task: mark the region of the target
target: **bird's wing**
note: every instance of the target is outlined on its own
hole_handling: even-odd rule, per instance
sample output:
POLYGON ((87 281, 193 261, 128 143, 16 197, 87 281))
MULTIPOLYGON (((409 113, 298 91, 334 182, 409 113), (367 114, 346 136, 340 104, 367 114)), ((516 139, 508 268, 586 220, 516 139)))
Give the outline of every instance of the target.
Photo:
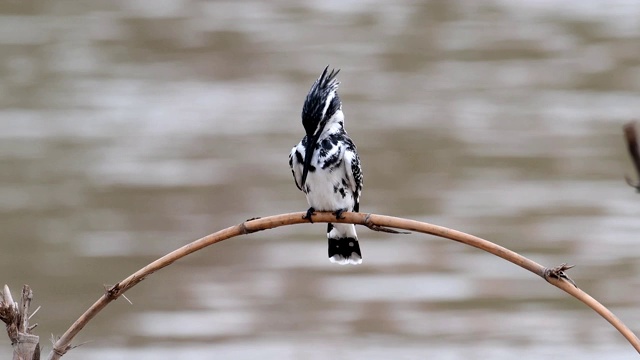
POLYGON ((289 157, 289 163, 296 186, 302 191, 301 185, 303 165, 304 153, 304 147, 301 143, 292 148, 289 157))
POLYGON ((355 148, 355 145, 351 144, 345 151, 344 157, 346 174, 349 181, 350 188, 354 195, 354 207, 353 211, 358 212, 359 210, 360 195, 361 195, 363 184, 363 175, 360 163, 360 160, 355 148))

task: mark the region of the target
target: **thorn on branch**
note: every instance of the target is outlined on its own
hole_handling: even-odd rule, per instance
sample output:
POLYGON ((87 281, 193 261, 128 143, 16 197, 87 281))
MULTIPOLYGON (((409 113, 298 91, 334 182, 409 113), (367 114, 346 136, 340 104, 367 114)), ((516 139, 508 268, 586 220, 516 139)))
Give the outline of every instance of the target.
POLYGON ((127 297, 126 295, 122 294, 122 297, 131 305, 133 305, 132 301, 128 298, 127 297))
POLYGON ((73 345, 73 346, 70 345, 68 350, 71 350, 77 348, 86 344, 94 342, 94 340, 90 340, 83 342, 77 345, 73 345))
POLYGON ((36 310, 31 313, 28 318, 30 320, 41 308, 41 306, 38 306, 38 308, 36 308, 36 310))
POLYGON ((372 222, 370 218, 371 214, 367 214, 363 225, 374 231, 387 233, 396 234, 411 234, 411 232, 405 231, 400 231, 393 229, 385 227, 372 223, 372 222))
POLYGON ((640 150, 638 146, 637 133, 637 126, 638 124, 635 120, 624 125, 623 129, 626 143, 630 155, 639 180, 635 182, 627 175, 625 175, 625 179, 628 184, 639 192, 640 192, 640 150))
POLYGON ((575 282, 571 278, 566 275, 565 271, 571 269, 576 265, 567 265, 567 263, 563 263, 558 266, 550 268, 544 268, 544 277, 547 282, 549 278, 559 279, 563 279, 571 283, 574 287, 578 288, 575 282))
POLYGON ((119 295, 121 289, 119 283, 117 283, 109 288, 108 285, 103 285, 105 289, 105 294, 108 299, 112 300, 112 301, 117 299, 119 295))

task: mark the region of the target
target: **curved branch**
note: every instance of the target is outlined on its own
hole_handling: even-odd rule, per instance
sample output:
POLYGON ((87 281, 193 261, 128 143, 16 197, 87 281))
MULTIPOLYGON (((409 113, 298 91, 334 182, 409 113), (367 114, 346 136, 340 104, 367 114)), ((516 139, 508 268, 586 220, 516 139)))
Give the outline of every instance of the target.
MULTIPOLYGON (((515 264, 537 275, 581 301, 602 316, 621 333, 640 354, 640 339, 608 309, 576 286, 563 272, 569 268, 565 264, 552 268, 547 268, 529 259, 510 250, 475 236, 451 229, 427 223, 395 217, 371 214, 345 212, 342 219, 337 220, 333 214, 328 212, 318 212, 312 217, 313 222, 351 223, 366 226, 379 232, 383 228, 394 228, 424 233, 456 241, 481 249, 515 264)), ((194 241, 154 261, 113 286, 74 322, 70 328, 56 341, 48 357, 49 360, 60 359, 71 347, 71 341, 86 324, 111 302, 153 273, 194 252, 221 241, 237 236, 293 224, 308 223, 303 217, 306 213, 298 212, 248 220, 240 224, 227 228, 194 241)))

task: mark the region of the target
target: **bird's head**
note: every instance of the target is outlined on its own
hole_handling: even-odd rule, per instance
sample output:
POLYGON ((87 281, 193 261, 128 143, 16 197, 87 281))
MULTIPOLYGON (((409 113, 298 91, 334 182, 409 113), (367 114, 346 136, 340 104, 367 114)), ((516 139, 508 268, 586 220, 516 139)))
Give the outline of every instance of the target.
POLYGON ((335 79, 340 70, 333 70, 328 74, 328 65, 321 75, 313 84, 305 100, 302 111, 302 122, 306 132, 307 136, 320 135, 324 127, 340 108, 341 104, 337 91, 339 82, 335 79))
POLYGON ((302 121, 307 137, 302 179, 301 183, 304 187, 315 146, 324 128, 329 122, 341 109, 341 102, 337 93, 339 82, 335 79, 340 70, 333 70, 328 73, 328 65, 319 77, 313 84, 305 100, 302 111, 302 121))

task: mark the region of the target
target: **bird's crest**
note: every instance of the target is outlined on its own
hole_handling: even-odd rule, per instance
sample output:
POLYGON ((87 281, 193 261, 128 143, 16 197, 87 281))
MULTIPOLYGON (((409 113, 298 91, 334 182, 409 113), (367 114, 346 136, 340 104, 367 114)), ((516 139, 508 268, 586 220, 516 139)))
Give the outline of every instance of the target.
POLYGON ((340 70, 333 69, 328 74, 328 65, 312 86, 304 102, 302 113, 302 121, 307 135, 311 135, 318 134, 325 125, 327 120, 333 116, 338 109, 340 109, 341 103, 337 93, 339 82, 335 79, 340 70))

